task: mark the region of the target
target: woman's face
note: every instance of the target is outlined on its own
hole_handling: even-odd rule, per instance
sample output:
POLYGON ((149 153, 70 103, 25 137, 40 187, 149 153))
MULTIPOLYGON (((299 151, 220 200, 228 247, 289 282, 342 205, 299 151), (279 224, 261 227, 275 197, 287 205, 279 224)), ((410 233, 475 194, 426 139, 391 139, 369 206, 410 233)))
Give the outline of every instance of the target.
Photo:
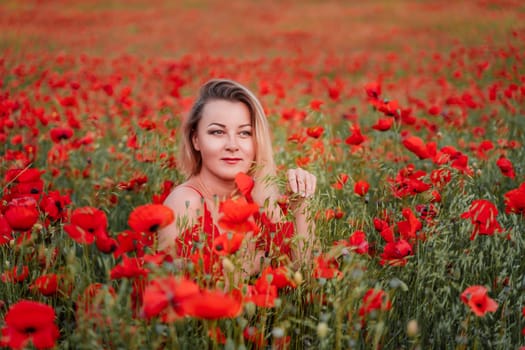
POLYGON ((201 153, 202 161, 201 175, 203 171, 208 176, 213 176, 222 181, 232 181, 239 172, 248 173, 255 159, 255 140, 249 110, 247 106, 241 102, 233 102, 225 100, 213 100, 206 103, 203 109, 201 118, 192 139, 194 148, 201 153))

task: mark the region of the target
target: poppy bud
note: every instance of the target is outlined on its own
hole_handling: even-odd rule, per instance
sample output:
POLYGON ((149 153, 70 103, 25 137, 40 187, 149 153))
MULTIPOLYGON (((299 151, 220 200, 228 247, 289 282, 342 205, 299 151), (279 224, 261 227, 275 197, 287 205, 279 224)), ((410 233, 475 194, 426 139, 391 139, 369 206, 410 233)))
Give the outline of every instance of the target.
POLYGON ((409 337, 413 337, 417 336, 418 332, 419 332, 419 328, 417 320, 411 319, 407 324, 407 334, 409 337))
POLYGON ((325 338, 330 330, 326 322, 320 322, 317 326, 316 332, 317 330, 317 335, 321 338, 325 338))

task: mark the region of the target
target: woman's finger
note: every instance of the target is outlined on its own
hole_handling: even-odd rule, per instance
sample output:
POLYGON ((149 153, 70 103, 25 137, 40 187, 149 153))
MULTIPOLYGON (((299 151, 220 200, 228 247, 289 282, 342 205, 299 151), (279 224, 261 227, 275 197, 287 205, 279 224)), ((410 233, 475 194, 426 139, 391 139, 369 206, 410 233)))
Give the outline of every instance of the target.
POLYGON ((296 193, 303 197, 309 197, 313 195, 315 191, 316 187, 316 177, 312 174, 307 171, 300 168, 295 169, 289 169, 287 173, 289 187, 292 193, 296 193))
POLYGON ((296 176, 297 180, 297 193, 304 197, 306 194, 306 190, 308 185, 307 183, 307 179, 304 173, 304 171, 298 171, 296 176))
POLYGON ((295 171, 294 169, 289 169, 287 173, 287 178, 290 189, 293 193, 297 193, 298 189, 298 185, 296 176, 295 171))
POLYGON ((313 174, 309 173, 308 174, 308 179, 307 183, 306 196, 309 197, 313 196, 315 192, 316 186, 316 178, 313 174))

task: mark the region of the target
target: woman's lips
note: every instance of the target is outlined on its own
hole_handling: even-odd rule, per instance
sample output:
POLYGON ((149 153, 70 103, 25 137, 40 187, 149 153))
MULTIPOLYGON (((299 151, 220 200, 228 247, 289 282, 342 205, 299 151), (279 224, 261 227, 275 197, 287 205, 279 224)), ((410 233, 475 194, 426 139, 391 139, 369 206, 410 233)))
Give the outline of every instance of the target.
POLYGON ((235 164, 241 161, 243 159, 239 158, 222 158, 222 160, 228 164, 235 164))

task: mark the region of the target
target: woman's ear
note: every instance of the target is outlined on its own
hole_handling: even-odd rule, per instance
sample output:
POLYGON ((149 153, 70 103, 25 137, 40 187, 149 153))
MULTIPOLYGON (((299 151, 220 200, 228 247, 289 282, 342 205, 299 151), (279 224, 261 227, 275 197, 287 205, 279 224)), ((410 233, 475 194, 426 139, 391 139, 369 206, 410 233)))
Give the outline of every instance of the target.
POLYGON ((196 151, 200 151, 200 146, 199 148, 197 134, 195 131, 192 136, 192 142, 193 146, 196 151))

